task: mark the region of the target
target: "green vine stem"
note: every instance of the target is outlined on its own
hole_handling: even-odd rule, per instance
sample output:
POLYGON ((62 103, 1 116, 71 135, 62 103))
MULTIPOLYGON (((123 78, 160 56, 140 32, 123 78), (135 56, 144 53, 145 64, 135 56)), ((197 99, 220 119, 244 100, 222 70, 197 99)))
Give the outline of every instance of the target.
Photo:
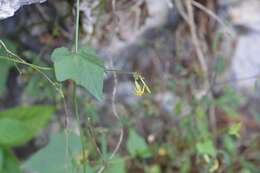
POLYGON ((0 56, 0 60, 1 59, 14 62, 15 64, 17 63, 26 65, 37 71, 51 83, 54 87, 54 88, 58 90, 57 84, 48 77, 42 70, 49 70, 51 69, 47 67, 43 67, 32 64, 27 62, 17 55, 8 49, 5 44, 1 39, 0 41, 0 46, 2 46, 6 52, 12 56, 13 58, 2 56, 0 56), (15 57, 17 59, 14 59, 15 57))
MULTIPOLYGON (((73 82, 73 100, 74 112, 76 116, 77 121, 80 134, 81 143, 82 147, 82 152, 83 160, 82 165, 83 163, 83 173, 86 173, 86 164, 85 160, 87 159, 86 156, 85 149, 85 145, 84 134, 81 127, 79 112, 78 108, 77 93, 77 87, 76 82, 73 82)), ((79 52, 78 51, 79 37, 79 20, 80 10, 79 12, 80 4, 80 0, 77 0, 76 5, 76 18, 75 35, 75 53, 79 52)))
POLYGON ((44 67, 40 66, 29 63, 25 61, 22 61, 8 57, 0 56, 0 59, 14 62, 15 63, 26 65, 33 68, 34 69, 42 70, 47 71, 52 71, 53 69, 54 68, 44 67))

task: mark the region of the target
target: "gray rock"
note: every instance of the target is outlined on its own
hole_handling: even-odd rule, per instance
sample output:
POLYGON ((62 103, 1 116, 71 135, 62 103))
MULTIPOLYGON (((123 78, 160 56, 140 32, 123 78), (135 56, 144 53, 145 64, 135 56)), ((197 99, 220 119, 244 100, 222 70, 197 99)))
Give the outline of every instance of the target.
POLYGON ((29 5, 35 3, 41 3, 47 1, 45 0, 0 0, 0 20, 13 16, 16 11, 21 7, 25 5, 29 5))
POLYGON ((167 91, 167 92, 158 93, 155 97, 156 102, 158 102, 160 104, 162 111, 169 113, 173 113, 172 112, 174 109, 176 105, 177 97, 171 92, 167 91))
POLYGON ((248 0, 246 1, 238 1, 236 4, 236 5, 231 6, 229 10, 229 15, 231 19, 233 24, 236 25, 242 26, 248 28, 249 28, 252 30, 260 31, 260 1, 258 0, 248 0))
POLYGON ((259 46, 260 48, 260 34, 258 33, 247 33, 249 34, 243 36, 239 36, 239 37, 236 48, 233 58, 231 66, 232 78, 234 79, 233 83, 236 89, 241 90, 246 90, 250 89, 255 86, 255 82, 256 83, 258 79, 257 78, 260 74, 260 60, 259 56, 260 52, 259 46))
POLYGON ((232 23, 235 27, 237 31, 237 38, 235 50, 232 58, 231 67, 231 73, 232 83, 236 90, 248 96, 256 96, 256 92, 254 90, 256 83, 259 78, 260 74, 260 57, 259 59, 260 51, 260 1, 256 0, 250 0, 248 1, 242 1, 235 5, 230 8, 229 13, 232 23))

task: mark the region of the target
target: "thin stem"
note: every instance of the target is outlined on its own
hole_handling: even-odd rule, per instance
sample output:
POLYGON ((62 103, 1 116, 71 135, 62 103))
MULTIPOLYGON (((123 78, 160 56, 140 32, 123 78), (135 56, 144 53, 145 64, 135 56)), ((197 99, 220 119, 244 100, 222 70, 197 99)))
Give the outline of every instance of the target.
POLYGON ((219 17, 212 11, 200 3, 193 0, 192 2, 192 6, 193 5, 196 7, 200 9, 210 16, 214 19, 221 25, 222 25, 226 32, 229 36, 232 36, 232 34, 230 30, 230 27, 219 17))
MULTIPOLYGON (((116 106, 116 100, 115 102, 117 89, 118 82, 118 78, 117 76, 118 70, 109 70, 113 72, 114 82, 114 84, 112 96, 112 108, 113 114, 115 117, 119 122, 121 126, 120 130, 120 134, 119 139, 112 153, 107 161, 99 168, 98 173, 102 173, 105 169, 107 165, 107 163, 113 159, 119 150, 123 140, 124 136, 124 131, 122 122, 120 120, 119 114, 118 114, 116 106)), ((112 69, 113 67, 113 63, 112 58, 110 62, 112 69)), ((130 74, 134 75, 135 74, 134 72, 130 72, 130 74)))
POLYGON ((50 71, 54 69, 50 67, 44 67, 32 64, 25 61, 23 61, 16 59, 8 57, 0 56, 0 60, 1 59, 14 62, 17 63, 29 66, 35 68, 39 69, 37 70, 41 70, 50 71))
MULTIPOLYGON (((74 110, 76 117, 79 129, 81 142, 82 147, 83 163, 83 172, 86 173, 86 169, 85 160, 86 160, 85 147, 84 143, 85 143, 84 139, 84 135, 81 126, 79 113, 78 106, 77 96, 76 91, 77 89, 76 82, 73 82, 73 102, 74 110)), ((75 37, 75 50, 76 54, 78 52, 79 34, 79 12, 80 0, 77 0, 76 9, 76 20, 75 37)))
POLYGON ((0 40, 0 43, 3 47, 7 53, 16 58, 17 58, 17 60, 1 56, 0 60, 1 59, 9 60, 11 61, 22 64, 27 65, 31 67, 34 67, 39 69, 40 70, 54 70, 51 68, 47 67, 43 67, 32 64, 27 62, 11 51, 10 51, 2 40, 0 40))
POLYGON ((79 10, 80 2, 79 1, 81 0, 77 0, 76 9, 76 24, 75 39, 75 52, 79 51, 78 50, 78 46, 79 36, 79 10))
POLYGON ((28 63, 25 61, 24 60, 22 61, 15 59, 6 57, 0 56, 0 59, 11 61, 17 63, 23 64, 28 66, 37 71, 45 77, 56 89, 56 85, 55 82, 52 81, 46 74, 41 71, 41 70, 45 69, 46 71, 48 68, 49 67, 44 68, 46 67, 42 67, 28 63))
POLYGON ((85 160, 86 160, 85 147, 84 142, 85 144, 84 136, 81 126, 79 112, 78 108, 78 104, 76 92, 77 86, 76 88, 76 84, 77 83, 73 82, 73 104, 74 110, 76 117, 76 119, 79 129, 81 144, 83 159, 83 172, 86 173, 86 169, 85 160))
MULTIPOLYGON (((0 56, 0 59, 11 61, 15 63, 18 63, 26 65, 37 71, 42 75, 57 89, 55 82, 52 81, 46 74, 41 71, 42 70, 54 70, 51 68, 47 67, 43 67, 32 64, 27 62, 11 51, 10 51, 2 40, 0 40, 0 43, 3 47, 7 53, 16 58, 17 59, 5 57, 4 56, 0 56)), ((20 73, 18 66, 17 68, 20 73)))

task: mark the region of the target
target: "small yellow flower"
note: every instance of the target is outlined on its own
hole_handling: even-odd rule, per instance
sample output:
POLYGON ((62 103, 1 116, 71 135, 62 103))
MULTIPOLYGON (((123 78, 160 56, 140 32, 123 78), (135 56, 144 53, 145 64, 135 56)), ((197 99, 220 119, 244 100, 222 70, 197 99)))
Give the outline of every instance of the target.
POLYGON ((135 72, 133 76, 135 81, 134 80, 135 86, 135 95, 138 96, 142 96, 145 92, 146 91, 149 93, 151 93, 151 91, 145 82, 143 78, 140 74, 136 73, 135 72))
POLYGON ((138 80, 135 80, 135 95, 138 96, 142 96, 143 95, 145 90, 144 91, 144 87, 140 87, 142 86, 136 81, 138 80))
POLYGON ((142 76, 140 76, 140 79, 143 85, 143 86, 148 93, 151 94, 151 91, 145 82, 142 76))

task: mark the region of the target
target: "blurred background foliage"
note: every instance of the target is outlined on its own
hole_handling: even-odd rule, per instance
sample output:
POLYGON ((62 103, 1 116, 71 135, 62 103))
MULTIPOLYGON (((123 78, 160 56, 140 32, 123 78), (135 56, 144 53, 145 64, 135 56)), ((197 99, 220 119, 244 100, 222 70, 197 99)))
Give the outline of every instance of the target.
MULTIPOLYGON (((234 64, 236 57, 236 48, 250 32, 255 32, 259 23, 255 22, 260 18, 248 7, 254 7, 255 0, 251 0, 246 5, 241 1, 201 0, 195 1, 221 18, 228 26, 223 26, 205 11, 193 6, 195 30, 207 67, 206 77, 198 57, 196 45, 190 31, 190 26, 185 19, 185 13, 189 14, 185 1, 127 0, 82 0, 80 6, 80 44, 83 48, 89 45, 94 48, 103 59, 108 69, 118 69, 127 72, 138 71, 144 76, 152 92, 141 97, 134 95, 134 78, 130 75, 118 73, 116 85, 112 73, 106 73, 104 84, 104 99, 98 102, 82 88, 78 88, 80 120, 84 136, 83 141, 86 150, 81 150, 82 139, 78 136, 79 128, 71 107, 72 99, 72 81, 66 81, 63 85, 64 99, 60 94, 40 73, 27 66, 8 61, 2 57, 11 57, 1 44, 0 48, 0 172, 7 173, 32 172, 45 173, 79 172, 84 170, 88 173, 97 172, 103 164, 105 173, 191 173, 203 172, 244 173, 257 173, 260 169, 260 141, 259 134, 260 124, 258 73, 240 79, 234 64), (109 160, 111 154, 118 141, 121 125, 125 131, 121 147, 115 157, 109 160), (121 120, 117 120, 114 116, 113 106, 121 120), (250 10, 251 18, 246 16, 248 12, 244 9, 250 10), (112 92, 116 88, 115 103, 112 92), (249 86, 248 79, 253 83, 249 86), (236 10, 242 12, 237 15, 236 10), (256 21, 250 19, 255 17, 256 21), (177 6, 181 5, 184 9, 177 6)), ((64 46, 72 49, 75 14, 74 1, 49 1, 20 8, 14 16, 0 21, 0 38, 9 50, 23 58, 27 62, 46 67, 53 67, 50 57, 54 48, 64 46)), ((47 71, 46 76, 55 81, 53 71, 47 71)), ((253 39, 252 44, 259 43, 253 39)), ((243 69, 244 63, 239 67, 243 69)))

